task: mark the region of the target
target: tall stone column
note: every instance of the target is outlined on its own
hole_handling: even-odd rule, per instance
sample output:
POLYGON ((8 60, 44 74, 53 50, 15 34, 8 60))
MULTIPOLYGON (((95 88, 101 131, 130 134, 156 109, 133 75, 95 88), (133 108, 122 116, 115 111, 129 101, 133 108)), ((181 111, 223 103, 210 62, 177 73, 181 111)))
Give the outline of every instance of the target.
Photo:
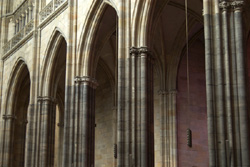
POLYGON ((131 150, 130 154, 131 156, 131 160, 130 164, 139 167, 147 167, 154 166, 154 139, 153 106, 153 61, 149 51, 147 47, 143 47, 139 48, 132 47, 130 50, 131 60, 130 72, 131 86, 131 138, 131 150))
POLYGON ((159 93, 161 101, 161 118, 162 138, 161 152, 162 154, 162 162, 165 167, 177 167, 177 138, 176 109, 176 94, 177 94, 176 90, 170 90, 168 91, 160 90, 159 93))
POLYGON ((246 77, 245 79, 246 70, 244 57, 245 54, 243 42, 243 37, 242 14, 243 1, 224 1, 220 2, 217 0, 204 0, 204 15, 205 35, 206 69, 207 104, 209 148, 209 166, 228 166, 232 167, 239 166, 250 166, 249 159, 249 139, 247 107, 246 96, 246 77))
POLYGON ((55 126, 55 122, 56 106, 56 102, 54 98, 50 97, 39 97, 38 100, 39 109, 40 117, 40 128, 39 139, 40 137, 39 144, 39 151, 38 162, 39 167, 47 167, 53 165, 54 160, 53 155, 54 157, 54 144, 55 126))
POLYGON ((74 158, 73 163, 74 167, 90 167, 94 166, 94 158, 95 130, 95 90, 97 85, 97 81, 93 78, 86 76, 82 76, 84 77, 76 77, 75 80, 75 102, 74 121, 74 125, 75 129, 74 134, 74 147, 74 158))
POLYGON ((138 131, 139 133, 139 128, 140 128, 138 123, 140 122, 139 117, 139 110, 137 109, 137 105, 140 104, 136 101, 138 97, 137 90, 137 84, 138 86, 137 79, 138 75, 137 71, 140 71, 137 69, 139 69, 137 64, 138 60, 138 49, 134 47, 132 47, 131 49, 130 47, 131 65, 131 122, 131 156, 130 158, 131 164, 135 166, 135 161, 137 161, 136 164, 138 165, 140 164, 140 160, 137 156, 139 152, 136 151, 139 150, 139 145, 138 147, 137 143, 139 140, 139 136, 140 138, 138 131))
POLYGON ((237 51, 236 54, 237 77, 238 102, 239 115, 240 125, 240 136, 241 148, 242 162, 242 166, 250 166, 250 162, 249 157, 250 159, 249 150, 249 133, 248 114, 247 110, 248 110, 247 104, 247 100, 246 73, 246 65, 245 67, 246 54, 244 44, 243 28, 242 17, 242 12, 244 1, 235 1, 231 4, 232 6, 234 11, 234 15, 235 37, 235 47, 237 51))

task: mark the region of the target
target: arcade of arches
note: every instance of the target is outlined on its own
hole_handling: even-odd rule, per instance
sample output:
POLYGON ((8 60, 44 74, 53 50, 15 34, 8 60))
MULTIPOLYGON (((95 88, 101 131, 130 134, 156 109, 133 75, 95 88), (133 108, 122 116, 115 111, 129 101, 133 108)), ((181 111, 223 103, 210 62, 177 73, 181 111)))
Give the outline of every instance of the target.
POLYGON ((0 167, 170 167, 250 167, 250 125, 249 120, 250 76, 250 0, 188 0, 185 7, 185 0, 41 0, 10 0, 1 0, 0 6, 0 167))

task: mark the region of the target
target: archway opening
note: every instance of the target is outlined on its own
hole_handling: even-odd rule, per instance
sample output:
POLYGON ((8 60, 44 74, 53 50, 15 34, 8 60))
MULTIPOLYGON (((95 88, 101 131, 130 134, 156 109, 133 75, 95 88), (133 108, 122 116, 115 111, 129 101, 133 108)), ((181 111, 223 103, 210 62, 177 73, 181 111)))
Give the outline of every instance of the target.
POLYGON ((205 58, 204 39, 201 37, 196 40, 190 47, 189 52, 189 87, 190 93, 188 96, 187 79, 187 59, 186 55, 182 57, 179 67, 178 74, 177 83, 178 87, 177 100, 177 133, 178 137, 177 141, 178 153, 178 162, 180 166, 202 166, 207 167, 209 163, 208 148, 207 116, 206 103, 206 91, 205 68, 205 58), (187 129, 191 129, 191 142, 192 142, 190 146, 187 145, 187 129), (188 102, 188 97, 189 99, 189 105, 188 102))
POLYGON ((154 12, 154 18, 157 22, 152 26, 154 31, 152 34, 152 50, 155 57, 155 72, 157 72, 154 78, 154 110, 155 152, 155 166, 170 166, 174 167, 181 166, 208 166, 207 120, 206 111, 205 66, 204 39, 202 38, 203 24, 201 11, 202 7, 202 2, 195 2, 197 3, 188 2, 188 30, 189 50, 190 90, 190 99, 189 112, 187 112, 188 103, 187 86, 187 63, 186 54, 186 32, 185 7, 184 3, 176 0, 172 1, 158 0, 154 12), (191 129, 193 137, 192 140, 193 144, 191 148, 187 144, 187 129, 191 129))
MULTIPOLYGON (((48 128, 49 126, 48 133, 48 154, 47 152, 48 158, 48 165, 55 167, 61 167, 63 159, 62 160, 63 150, 62 144, 63 146, 64 132, 64 115, 65 93, 65 87, 66 65, 66 60, 67 44, 64 38, 62 38, 58 43, 54 49, 56 49, 55 51, 55 55, 52 56, 50 60, 52 64, 48 66, 52 68, 47 68, 51 71, 48 71, 49 76, 48 74, 49 86, 48 93, 50 98, 50 102, 51 108, 49 111, 48 120, 48 128)), ((59 37, 61 38, 60 34, 59 37)))
POLYGON ((95 42, 94 52, 97 57, 94 62, 95 76, 99 84, 96 90, 96 98, 95 121, 95 167, 110 166, 116 166, 116 158, 114 154, 114 147, 116 144, 116 88, 115 84, 116 82, 117 68, 116 70, 117 62, 117 37, 116 33, 117 25, 117 15, 115 10, 110 6, 106 6, 106 8, 101 19, 95 42))
POLYGON ((62 161, 63 149, 62 144, 63 146, 64 126, 64 113, 65 93, 65 86, 66 66, 66 55, 67 45, 65 40, 63 40, 58 50, 56 61, 55 75, 55 79, 56 79, 54 83, 55 88, 55 92, 54 96, 56 100, 56 108, 54 128, 54 136, 55 134, 54 143, 54 167, 61 167, 62 165, 62 161))
POLYGON ((25 66, 22 70, 17 82, 17 87, 13 93, 14 93, 14 98, 13 117, 14 121, 13 126, 13 138, 11 139, 12 143, 12 161, 12 165, 10 166, 17 167, 24 166, 25 150, 26 129, 27 123, 28 123, 27 119, 27 115, 30 98, 30 77, 28 69, 26 65, 25 66))

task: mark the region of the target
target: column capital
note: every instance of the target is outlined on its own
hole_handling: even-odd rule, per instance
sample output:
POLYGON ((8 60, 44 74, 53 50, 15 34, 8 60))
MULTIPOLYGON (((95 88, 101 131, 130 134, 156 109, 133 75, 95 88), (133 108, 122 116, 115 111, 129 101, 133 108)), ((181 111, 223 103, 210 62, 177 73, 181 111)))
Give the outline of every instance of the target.
POLYGON ((15 120, 16 118, 16 116, 9 114, 11 115, 4 114, 3 117, 4 120, 10 120, 8 119, 15 120))
POLYGON ((139 54, 146 54, 149 55, 147 54, 151 55, 151 53, 148 48, 147 46, 142 46, 138 48, 139 54))
POLYGON ((225 11, 231 8, 231 3, 226 1, 223 1, 219 3, 219 8, 223 10, 224 11, 225 11))
POLYGON ((41 102, 46 101, 53 102, 51 103, 55 103, 58 101, 54 98, 49 96, 38 96, 37 99, 37 101, 41 101, 41 102))
POLYGON ((152 53, 147 46, 142 46, 138 48, 138 53, 140 57, 145 57, 149 58, 149 59, 153 64, 154 62, 154 56, 153 58, 152 53))
POLYGON ((224 1, 220 2, 219 4, 219 8, 223 10, 224 11, 228 10, 229 9, 233 9, 235 11, 242 11, 243 9, 244 3, 245 2, 241 0, 238 0, 234 1, 230 1, 232 2, 224 1))
POLYGON ((83 77, 76 76, 74 80, 76 84, 85 83, 92 87, 92 88, 96 88, 98 85, 97 80, 94 78, 92 78, 88 76, 81 76, 83 77))
POLYGON ((130 55, 134 54, 138 55, 139 51, 138 52, 138 48, 133 46, 133 47, 130 48, 130 55))
POLYGON ((134 46, 130 48, 130 55, 133 56, 131 55, 136 56, 141 56, 142 53, 144 55, 142 56, 147 56, 152 57, 152 53, 151 52, 148 48, 147 46, 136 47, 134 46))
POLYGON ((243 1, 238 0, 236 1, 231 2, 231 5, 234 10, 235 11, 239 11, 240 13, 243 9, 244 3, 244 1, 243 1))

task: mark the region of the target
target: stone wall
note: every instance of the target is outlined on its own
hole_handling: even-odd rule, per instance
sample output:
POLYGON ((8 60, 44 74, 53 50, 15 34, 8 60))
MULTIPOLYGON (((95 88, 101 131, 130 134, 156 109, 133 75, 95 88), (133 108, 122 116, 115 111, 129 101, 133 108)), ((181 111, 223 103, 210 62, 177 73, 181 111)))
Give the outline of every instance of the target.
POLYGON ((190 48, 189 55, 190 89, 190 107, 188 111, 187 106, 187 70, 186 56, 183 57, 179 68, 178 81, 177 106, 177 114, 178 152, 178 167, 208 167, 208 149, 207 124, 206 101, 206 96, 205 73, 205 64, 204 47, 201 41, 196 41, 190 48), (187 128, 190 128, 192 132, 192 147, 187 147, 187 134, 186 132, 187 128))
POLYGON ((99 68, 97 72, 97 78, 99 86, 98 87, 96 91, 96 116, 95 121, 96 119, 95 136, 95 167, 111 167, 113 162, 113 148, 114 144, 113 137, 113 127, 114 129, 113 122, 113 97, 111 87, 108 79, 106 75, 103 71, 103 70, 99 68))
POLYGON ((155 167, 162 167, 162 147, 162 129, 161 118, 162 120, 161 113, 161 109, 160 96, 158 93, 158 92, 160 89, 160 83, 159 85, 160 80, 158 76, 155 73, 154 80, 154 139, 155 145, 154 143, 155 155, 155 167))

